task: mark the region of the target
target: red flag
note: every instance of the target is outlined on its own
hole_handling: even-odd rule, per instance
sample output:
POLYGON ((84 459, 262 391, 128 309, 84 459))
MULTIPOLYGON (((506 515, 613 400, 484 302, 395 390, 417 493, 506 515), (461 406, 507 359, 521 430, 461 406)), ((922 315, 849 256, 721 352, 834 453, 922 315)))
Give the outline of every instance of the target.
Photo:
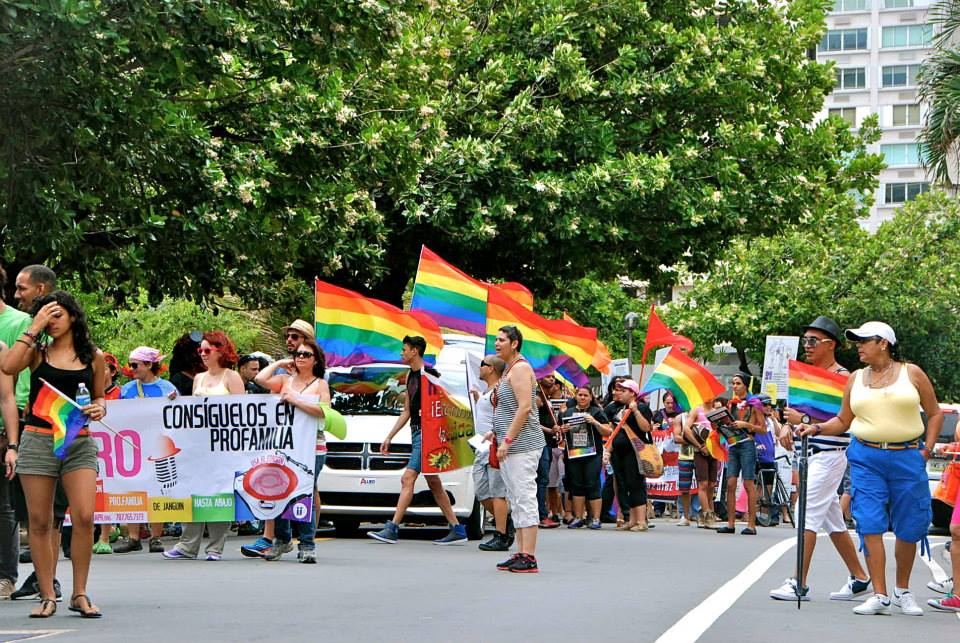
POLYGON ((686 352, 693 352, 694 345, 691 339, 681 335, 677 335, 667 326, 660 320, 655 311, 655 306, 652 305, 648 325, 647 334, 643 351, 642 360, 645 364, 648 351, 651 347, 666 345, 675 346, 686 352))

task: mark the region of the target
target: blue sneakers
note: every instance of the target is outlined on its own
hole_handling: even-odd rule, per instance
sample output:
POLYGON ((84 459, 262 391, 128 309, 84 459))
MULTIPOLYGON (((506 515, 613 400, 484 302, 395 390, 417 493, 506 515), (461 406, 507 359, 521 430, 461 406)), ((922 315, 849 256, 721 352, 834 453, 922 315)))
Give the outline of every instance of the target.
POLYGON ((251 545, 245 545, 241 546, 240 550, 243 556, 253 558, 264 557, 271 553, 273 546, 273 541, 263 537, 261 537, 251 545))
POLYGON ((576 518, 568 524, 567 529, 576 529, 581 528, 585 526, 584 520, 580 518, 576 518))
POLYGON ((455 525, 451 525, 448 534, 442 538, 434 541, 434 544, 441 545, 447 545, 460 544, 464 543, 468 540, 465 528, 463 525, 457 524, 455 525))
POLYGON ((398 527, 393 521, 389 520, 386 523, 384 528, 378 531, 367 533, 367 536, 379 541, 390 544, 395 544, 398 540, 398 527))

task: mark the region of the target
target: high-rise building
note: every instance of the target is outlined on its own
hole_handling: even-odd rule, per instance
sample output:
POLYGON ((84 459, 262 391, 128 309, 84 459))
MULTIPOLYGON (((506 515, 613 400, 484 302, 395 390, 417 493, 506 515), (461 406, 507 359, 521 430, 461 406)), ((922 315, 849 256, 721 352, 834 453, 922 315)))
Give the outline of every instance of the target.
POLYGON ((881 172, 879 189, 869 215, 863 225, 872 230, 882 221, 891 217, 898 207, 929 189, 931 180, 921 164, 921 145, 919 140, 926 108, 918 99, 917 78, 921 64, 931 52, 934 33, 931 11, 937 0, 836 0, 827 18, 828 30, 817 50, 818 62, 835 61, 836 88, 826 99, 821 116, 838 115, 857 128, 869 114, 878 114, 883 134, 880 141, 870 146, 869 151, 883 154, 888 167, 881 172))

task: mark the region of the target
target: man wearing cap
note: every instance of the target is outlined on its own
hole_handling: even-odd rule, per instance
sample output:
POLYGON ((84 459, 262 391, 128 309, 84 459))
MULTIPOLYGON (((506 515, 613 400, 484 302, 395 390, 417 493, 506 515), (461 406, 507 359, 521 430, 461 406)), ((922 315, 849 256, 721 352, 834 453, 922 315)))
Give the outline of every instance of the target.
POLYGON ((305 339, 315 340, 315 331, 313 326, 307 322, 301 319, 296 319, 290 324, 282 329, 284 337, 287 353, 292 355, 301 345, 305 339))
MULTIPOLYGON (((858 557, 855 545, 847 530, 837 491, 847 466, 846 450, 850 442, 850 434, 843 433, 835 436, 818 435, 809 439, 810 450, 808 460, 806 518, 804 538, 804 555, 800 596, 800 600, 809 600, 809 587, 805 584, 819 529, 825 529, 848 570, 849 578, 839 590, 830 594, 830 600, 851 600, 869 592, 870 580, 858 557)), ((806 361, 812 365, 830 372, 848 375, 849 371, 837 362, 835 355, 841 333, 838 325, 830 317, 820 316, 805 328, 801 340, 806 361)), ((771 599, 797 601, 796 578, 788 578, 782 586, 770 592, 771 599)), ((788 407, 784 411, 785 420, 792 425, 807 424, 815 420, 800 411, 788 407)))

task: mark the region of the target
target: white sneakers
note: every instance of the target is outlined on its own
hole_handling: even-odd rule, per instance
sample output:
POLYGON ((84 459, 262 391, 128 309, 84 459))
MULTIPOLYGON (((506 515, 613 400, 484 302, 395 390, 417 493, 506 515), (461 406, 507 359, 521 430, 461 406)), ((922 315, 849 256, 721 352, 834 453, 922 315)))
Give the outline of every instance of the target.
POLYGON ((891 598, 891 602, 895 605, 900 608, 902 613, 909 616, 922 616, 924 613, 923 609, 918 605, 914 596, 909 590, 905 590, 895 589, 894 595, 891 598))
POLYGON ((689 526, 690 524, 689 520, 684 515, 676 524, 676 526, 682 527, 689 526))
POLYGON ((888 598, 879 594, 875 594, 861 605, 853 609, 853 612, 860 615, 887 615, 891 614, 891 605, 897 606, 904 615, 913 616, 922 616, 924 613, 923 609, 918 605, 912 593, 908 590, 902 590, 896 589, 893 597, 888 598))
POLYGON ((854 576, 850 576, 845 584, 839 590, 830 593, 830 599, 835 600, 848 601, 868 593, 870 585, 870 580, 858 580, 854 576))
POLYGON ((954 587, 954 583, 952 578, 944 581, 943 582, 931 581, 926 584, 928 588, 936 592, 943 594, 952 594, 954 587))
MULTIPOLYGON (((790 601, 797 601, 796 588, 797 584, 795 578, 789 578, 784 581, 782 586, 776 589, 770 591, 770 597, 775 600, 790 601)), ((809 593, 809 586, 803 588, 799 601, 810 601, 809 593)))

